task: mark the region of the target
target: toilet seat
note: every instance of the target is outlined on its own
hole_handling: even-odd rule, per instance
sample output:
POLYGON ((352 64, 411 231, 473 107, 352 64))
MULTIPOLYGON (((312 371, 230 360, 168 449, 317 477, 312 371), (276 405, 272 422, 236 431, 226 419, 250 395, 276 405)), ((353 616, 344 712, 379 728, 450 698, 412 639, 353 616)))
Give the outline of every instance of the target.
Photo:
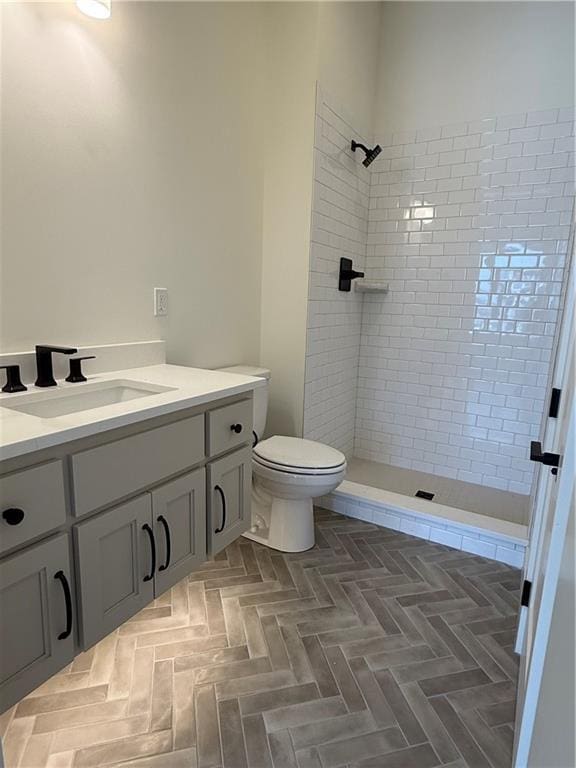
POLYGON ((328 476, 337 474, 347 467, 345 463, 337 467, 322 469, 318 468, 314 469, 309 469, 277 464, 265 461, 256 456, 253 456, 253 465, 256 472, 260 467, 272 470, 276 472, 294 475, 301 477, 316 476, 328 476))
POLYGON ((346 465, 346 458, 341 452, 331 447, 317 442, 299 438, 280 436, 275 436, 258 443, 253 450, 253 459, 256 464, 281 472, 302 475, 327 475, 339 473, 346 465))

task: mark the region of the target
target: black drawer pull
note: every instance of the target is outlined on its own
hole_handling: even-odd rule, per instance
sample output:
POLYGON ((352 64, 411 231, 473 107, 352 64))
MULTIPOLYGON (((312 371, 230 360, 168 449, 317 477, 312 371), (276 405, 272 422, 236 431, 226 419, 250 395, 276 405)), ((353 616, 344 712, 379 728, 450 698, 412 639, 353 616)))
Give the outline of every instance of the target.
POLYGON ((61 640, 67 639, 70 635, 72 630, 72 622, 73 618, 72 613, 72 601, 70 587, 66 576, 62 570, 59 570, 54 576, 55 579, 60 581, 63 590, 66 609, 66 629, 58 635, 58 639, 61 640))
POLYGON ((142 526, 142 530, 146 531, 149 537, 150 542, 151 554, 151 570, 149 574, 144 577, 143 581, 146 582, 152 580, 154 576, 156 569, 156 549, 154 535, 151 527, 147 523, 142 526))
POLYGON ((20 524, 24 518, 25 514, 23 510, 18 508, 10 508, 2 511, 2 516, 5 521, 8 525, 14 526, 20 524))
POLYGON ((224 492, 220 486, 216 485, 213 490, 217 491, 220 495, 222 504, 222 522, 220 527, 215 529, 214 533, 216 534, 221 533, 224 529, 226 522, 226 500, 224 492))
POLYGON ((243 429, 243 425, 239 423, 237 423, 231 425, 231 430, 237 434, 241 433, 243 429))
POLYGON ((169 567, 171 558, 171 542, 170 531, 169 526, 167 521, 163 515, 158 515, 157 521, 163 525, 165 534, 166 542, 166 556, 165 563, 159 567, 159 571, 164 571, 169 567))

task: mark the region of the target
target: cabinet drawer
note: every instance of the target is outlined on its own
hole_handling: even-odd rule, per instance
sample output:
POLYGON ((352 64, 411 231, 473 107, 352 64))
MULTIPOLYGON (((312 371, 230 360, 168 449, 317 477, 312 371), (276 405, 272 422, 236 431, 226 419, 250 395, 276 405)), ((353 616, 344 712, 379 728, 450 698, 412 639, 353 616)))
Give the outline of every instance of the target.
POLYGON ((204 458, 204 418, 202 414, 172 424, 151 430, 76 454, 72 458, 75 515, 80 516, 103 507, 193 466, 204 458))
POLYGON ((208 456, 214 456, 247 442, 252 443, 253 404, 251 400, 245 400, 211 411, 207 414, 208 456))
POLYGON ((62 462, 57 460, 12 474, 0 478, 0 552, 4 552, 53 529, 64 523, 66 519, 66 505, 62 462), (22 521, 16 522, 20 516, 19 510, 23 513, 22 521), (9 524, 10 519, 16 524, 9 524))

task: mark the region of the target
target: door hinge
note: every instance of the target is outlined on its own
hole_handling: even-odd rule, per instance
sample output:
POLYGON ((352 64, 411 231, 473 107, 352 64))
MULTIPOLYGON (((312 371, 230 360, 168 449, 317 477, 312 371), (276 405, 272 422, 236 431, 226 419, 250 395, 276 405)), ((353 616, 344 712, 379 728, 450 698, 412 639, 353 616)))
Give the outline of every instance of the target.
POLYGON ((520 603, 522 607, 527 607, 529 606, 532 584, 533 583, 527 580, 524 580, 522 587, 521 599, 520 603))
POLYGON ((550 402, 548 416, 550 418, 558 418, 559 409, 561 394, 561 389, 553 388, 551 392, 550 402))

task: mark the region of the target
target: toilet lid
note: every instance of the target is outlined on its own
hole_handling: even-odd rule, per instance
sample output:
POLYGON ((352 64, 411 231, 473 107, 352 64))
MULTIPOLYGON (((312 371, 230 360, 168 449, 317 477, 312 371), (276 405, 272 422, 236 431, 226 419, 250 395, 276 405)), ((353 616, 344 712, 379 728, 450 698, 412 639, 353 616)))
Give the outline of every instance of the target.
POLYGON ((275 436, 258 443, 253 449, 256 457, 264 460, 268 465, 275 464, 284 467, 308 469, 329 469, 341 467, 346 461, 344 454, 333 448, 317 442, 299 438, 280 436, 275 436))

